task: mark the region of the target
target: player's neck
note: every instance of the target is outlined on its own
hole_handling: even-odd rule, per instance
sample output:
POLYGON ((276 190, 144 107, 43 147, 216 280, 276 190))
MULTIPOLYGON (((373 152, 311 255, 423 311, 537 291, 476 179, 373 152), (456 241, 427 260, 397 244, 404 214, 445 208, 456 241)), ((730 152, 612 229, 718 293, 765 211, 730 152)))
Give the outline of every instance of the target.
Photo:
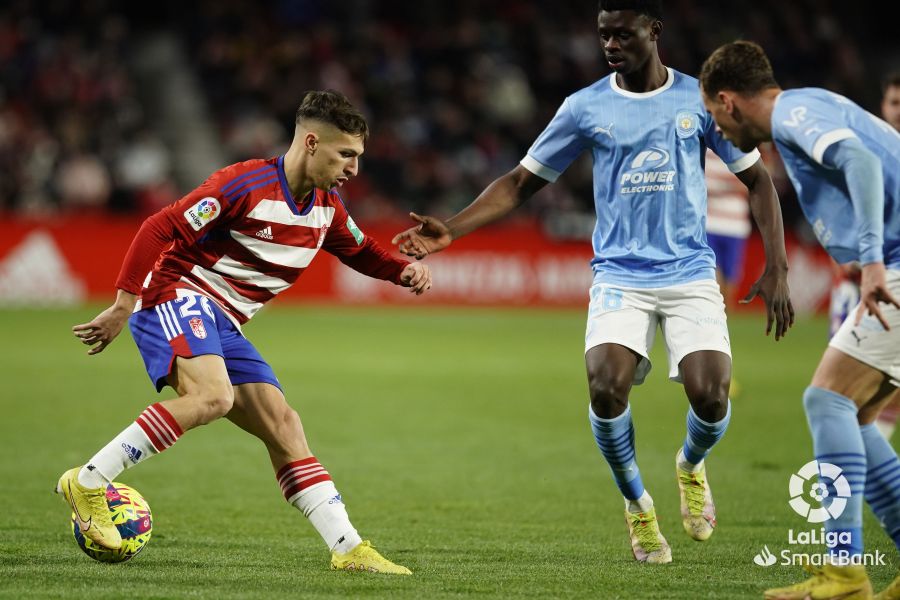
POLYGON ((303 161, 303 153, 295 152, 292 146, 285 154, 284 159, 284 168, 285 176, 291 195, 296 201, 300 201, 308 195, 314 187, 312 180, 304 176, 305 171, 303 161))
POLYGON ((652 59, 647 61, 646 65, 642 68, 630 73, 616 75, 616 82, 619 88, 626 91, 636 93, 644 93, 653 91, 663 86, 667 82, 669 75, 668 70, 661 62, 657 56, 652 59))
POLYGON ((771 88, 762 91, 757 95, 747 99, 744 110, 748 119, 750 119, 754 126, 767 141, 771 140, 771 121, 775 103, 778 97, 783 90, 779 88, 771 88))

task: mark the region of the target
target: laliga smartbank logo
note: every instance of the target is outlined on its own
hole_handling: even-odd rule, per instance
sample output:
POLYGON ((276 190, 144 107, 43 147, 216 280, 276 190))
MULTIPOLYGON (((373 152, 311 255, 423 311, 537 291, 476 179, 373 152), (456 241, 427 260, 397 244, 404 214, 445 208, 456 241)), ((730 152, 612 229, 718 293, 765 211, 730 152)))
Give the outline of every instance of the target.
MULTIPOLYGON (((812 524, 823 523, 841 516, 851 495, 850 485, 840 468, 833 464, 814 460, 807 463, 790 477, 788 486, 789 494, 788 504, 794 512, 812 524)), ((788 529, 787 542, 788 546, 825 546, 825 552, 799 552, 792 548, 785 548, 773 553, 766 544, 753 558, 754 563, 762 567, 769 567, 778 564, 782 566, 800 566, 807 565, 820 566, 829 562, 839 564, 885 565, 885 555, 879 551, 852 557, 845 548, 852 543, 850 531, 827 531, 822 527, 818 529, 788 529)))
POLYGON ((832 518, 836 519, 844 512, 848 499, 851 495, 850 486, 843 474, 841 469, 833 464, 814 460, 806 464, 796 473, 791 475, 789 483, 789 490, 791 498, 789 504, 796 513, 806 518, 809 523, 822 523, 832 518), (807 496, 823 505, 815 508, 805 499, 805 486, 814 476, 818 476, 819 480, 811 485, 807 496), (832 496, 824 480, 830 480, 836 493, 832 496), (828 507, 823 504, 828 497, 832 498, 828 507))

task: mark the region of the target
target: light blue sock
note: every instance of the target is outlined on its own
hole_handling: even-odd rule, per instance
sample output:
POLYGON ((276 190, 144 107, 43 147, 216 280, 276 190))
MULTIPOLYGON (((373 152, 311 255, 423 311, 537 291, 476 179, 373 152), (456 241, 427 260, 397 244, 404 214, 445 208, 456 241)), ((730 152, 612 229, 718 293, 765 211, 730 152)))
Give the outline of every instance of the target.
POLYGON ((900 550, 900 461, 896 452, 890 444, 882 435, 874 424, 860 426, 866 453, 867 467, 865 486, 865 498, 873 512, 900 550))
POLYGON ((685 460, 690 463, 696 465, 702 461, 717 442, 723 437, 731 418, 731 404, 729 399, 726 414, 720 421, 710 423, 702 420, 697 416, 692 407, 689 407, 687 418, 687 433, 682 450, 685 460))
MULTIPOLYGON (((830 463, 840 468, 850 487, 850 496, 842 513, 836 518, 830 518, 824 522, 826 533, 834 532, 836 537, 845 532, 851 534, 849 543, 838 542, 835 547, 829 549, 829 554, 836 555, 842 551, 851 556, 861 556, 863 548, 862 525, 862 505, 866 476, 866 457, 862 434, 857 421, 857 407, 849 398, 831 391, 811 386, 805 389, 803 400, 807 418, 813 441, 815 459, 821 463, 830 463)), ((837 493, 834 486, 828 485, 828 492, 833 498, 837 493)), ((831 506, 826 500, 825 507, 831 506)))
POLYGON ((638 467, 635 461, 634 430, 629 406, 624 413, 612 419, 604 419, 597 417, 589 405, 589 418, 595 439, 600 450, 610 467, 614 480, 626 499, 636 500, 644 494, 644 488, 638 467))

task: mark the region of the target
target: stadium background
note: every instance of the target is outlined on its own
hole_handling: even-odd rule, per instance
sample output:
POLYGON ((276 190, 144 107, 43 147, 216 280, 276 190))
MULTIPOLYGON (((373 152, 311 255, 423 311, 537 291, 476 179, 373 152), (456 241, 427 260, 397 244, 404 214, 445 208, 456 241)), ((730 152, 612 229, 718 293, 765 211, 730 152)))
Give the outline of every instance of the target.
MULTIPOLYGON (((290 140, 294 112, 304 89, 338 88, 365 110, 373 131, 359 176, 346 189, 355 220, 385 245, 411 210, 445 217, 468 203, 489 182, 516 164, 567 94, 606 74, 598 50, 595 1, 398 2, 302 0, 140 4, 91 1, 5 2, 0 9, 0 328, 4 456, 0 476, 17 484, 0 492, 7 543, 0 544, 0 596, 9 597, 78 596, 79 590, 112 597, 130 580, 134 597, 242 597, 303 589, 312 595, 753 598, 763 586, 796 579, 797 569, 756 567, 751 558, 765 544, 777 546, 796 522, 786 505, 787 477, 811 456, 799 398, 823 346, 827 325, 820 317, 803 318, 782 344, 764 338, 759 314, 732 314, 731 326, 741 390, 731 431, 710 465, 724 526, 707 549, 680 541, 670 461, 684 428, 682 392, 662 379, 664 356, 656 351, 653 380, 634 393, 639 456, 676 553, 676 565, 659 573, 631 565, 617 497, 584 423, 581 348, 592 218, 589 159, 584 158, 504 224, 474 234, 432 259, 436 288, 422 299, 360 278, 322 257, 294 289, 248 328, 251 336, 280 373, 319 453, 334 473, 359 527, 422 574, 410 584, 329 577, 313 531, 280 503, 257 443, 222 422, 185 439, 177 449, 124 477, 151 500, 158 523, 149 552, 120 572, 89 563, 66 538, 64 509, 46 491, 59 472, 92 451, 144 407, 151 397, 134 346, 125 339, 90 361, 67 333, 71 324, 87 320, 109 301, 121 256, 142 218, 177 198, 225 163, 283 152, 290 140), (220 443, 237 453, 226 466, 216 463, 220 443), (301 331, 303 366, 297 366, 297 337, 284 331, 301 331)), ((721 2, 668 1, 661 52, 664 63, 692 75, 717 44, 742 36, 765 46, 783 87, 822 86, 843 93, 877 114, 880 76, 900 65, 894 9, 869 2, 721 2)), ((794 302, 805 313, 823 309, 832 276, 776 163, 772 165, 788 230, 794 302)), ((871 544, 888 554, 891 566, 871 575, 881 584, 895 573, 896 551, 867 515, 871 544)), ((752 239, 743 288, 760 272, 759 241, 752 239)))

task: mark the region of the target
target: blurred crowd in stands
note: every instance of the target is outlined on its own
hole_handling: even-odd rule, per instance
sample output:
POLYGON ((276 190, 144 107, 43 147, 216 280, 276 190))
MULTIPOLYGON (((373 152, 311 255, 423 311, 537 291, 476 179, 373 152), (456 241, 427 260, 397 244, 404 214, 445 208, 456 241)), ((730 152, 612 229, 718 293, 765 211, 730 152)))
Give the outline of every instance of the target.
MULTIPOLYGON (((347 94, 369 117, 372 134, 359 176, 346 191, 359 217, 402 216, 411 210, 446 216, 470 202, 489 182, 515 165, 567 95, 607 74, 595 30, 597 2, 536 0, 377 2, 373 0, 289 0, 162 2, 139 8, 110 0, 46 1, 9 0, 0 7, 0 210, 27 214, 106 209, 147 214, 201 183, 174 180, 172 152, 153 121, 147 86, 131 68, 142 38, 162 32, 175 36, 215 124, 225 163, 279 154, 289 144, 295 110, 305 89, 334 88, 347 94)), ((898 57, 889 19, 873 19, 874 3, 866 1, 849 6, 829 0, 718 2, 711 0, 667 0, 661 51, 664 63, 692 75, 716 45, 740 37, 758 41, 767 49, 783 87, 822 86, 847 95, 877 114, 880 76, 898 57)), ((555 186, 548 186, 529 203, 531 214, 593 211, 589 157, 582 157, 555 186)), ((787 221, 797 209, 786 202, 787 221)))

